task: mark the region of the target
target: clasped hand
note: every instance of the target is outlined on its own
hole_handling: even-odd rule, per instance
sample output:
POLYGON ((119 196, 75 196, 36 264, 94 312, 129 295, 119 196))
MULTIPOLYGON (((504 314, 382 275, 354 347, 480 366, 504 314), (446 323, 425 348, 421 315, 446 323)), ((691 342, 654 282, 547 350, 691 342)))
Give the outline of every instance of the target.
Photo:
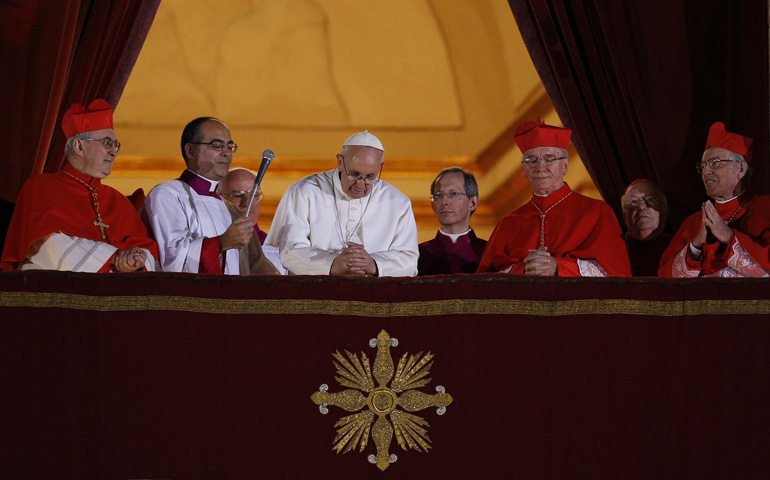
POLYGON ((146 260, 146 253, 141 247, 132 247, 127 249, 117 251, 113 258, 112 266, 115 271, 120 272, 133 272, 143 267, 146 260))
POLYGON ((374 260, 364 248, 361 244, 349 243, 349 246, 338 255, 333 262, 330 270, 330 274, 377 275, 377 267, 374 260))
POLYGON ((695 248, 702 249, 706 241, 709 230, 720 243, 727 244, 733 235, 733 231, 728 225, 727 221, 722 218, 711 201, 707 201, 702 204, 702 219, 701 226, 692 243, 695 248))
POLYGON ((556 274, 557 266, 557 261, 552 255, 547 252, 548 247, 544 246, 537 249, 527 249, 530 253, 524 260, 525 265, 524 272, 526 275, 547 276, 553 276, 556 274))

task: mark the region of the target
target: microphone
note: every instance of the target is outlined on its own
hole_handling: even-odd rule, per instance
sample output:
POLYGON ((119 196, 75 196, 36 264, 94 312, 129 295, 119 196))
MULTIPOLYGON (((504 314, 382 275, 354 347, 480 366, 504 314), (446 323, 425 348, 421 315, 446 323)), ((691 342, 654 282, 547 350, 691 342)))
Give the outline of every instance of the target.
POLYGON ((256 194, 261 184, 261 182, 266 172, 269 165, 274 159, 275 155, 273 151, 267 148, 263 153, 260 167, 253 186, 252 191, 245 216, 248 217, 256 194))
POLYGON ((260 185, 263 178, 269 165, 274 159, 275 155, 273 151, 267 148, 263 153, 261 164, 256 178, 255 185, 260 185))

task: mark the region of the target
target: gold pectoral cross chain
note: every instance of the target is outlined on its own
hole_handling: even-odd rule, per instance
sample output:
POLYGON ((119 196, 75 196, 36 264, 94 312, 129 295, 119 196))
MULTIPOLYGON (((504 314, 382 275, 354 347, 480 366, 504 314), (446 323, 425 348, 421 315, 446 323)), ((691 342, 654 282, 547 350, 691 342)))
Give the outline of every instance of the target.
POLYGON ((97 219, 92 223, 99 228, 102 238, 106 240, 107 238, 105 229, 110 227, 108 224, 104 223, 101 217, 99 208, 99 204, 96 193, 93 189, 91 192, 92 200, 93 198, 92 204, 96 213, 97 219))
POLYGON ((65 171, 61 171, 64 173, 84 185, 89 191, 92 198, 92 205, 95 211, 97 219, 92 223, 99 228, 101 235, 102 239, 107 240, 107 235, 105 229, 111 226, 105 223, 104 223, 100 213, 98 200, 97 195, 95 188, 94 188, 75 176, 65 171))

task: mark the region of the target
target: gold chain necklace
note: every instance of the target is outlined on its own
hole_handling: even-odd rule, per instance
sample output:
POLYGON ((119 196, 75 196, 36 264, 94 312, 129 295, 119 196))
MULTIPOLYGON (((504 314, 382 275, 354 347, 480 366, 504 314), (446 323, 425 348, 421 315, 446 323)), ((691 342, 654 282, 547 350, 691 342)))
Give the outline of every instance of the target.
POLYGON ((544 238, 545 232, 545 220, 548 213, 550 211, 556 206, 570 196, 574 191, 570 191, 569 193, 555 203, 549 207, 544 211, 534 202, 534 197, 531 201, 532 205, 537 209, 540 214, 540 230, 539 247, 545 246, 544 238))
POLYGON ((726 222, 728 224, 733 220, 738 213, 743 207, 747 203, 748 199, 746 202, 740 203, 739 204, 738 208, 736 209, 726 222))
POLYGON ((66 171, 61 172, 69 176, 84 185, 89 191, 92 198, 92 205, 95 211, 97 219, 92 223, 100 229, 101 237, 105 240, 107 240, 105 229, 110 227, 109 225, 103 222, 100 212, 99 208, 99 204, 95 188, 91 186, 82 180, 78 178, 66 171))

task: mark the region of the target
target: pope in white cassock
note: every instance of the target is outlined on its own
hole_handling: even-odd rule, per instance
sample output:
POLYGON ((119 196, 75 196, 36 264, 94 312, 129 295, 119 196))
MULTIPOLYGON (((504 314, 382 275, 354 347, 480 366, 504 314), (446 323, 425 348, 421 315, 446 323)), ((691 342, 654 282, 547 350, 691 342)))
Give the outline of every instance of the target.
POLYGON ((291 273, 310 275, 343 274, 374 276, 413 276, 417 274, 418 245, 416 223, 409 198, 379 178, 384 160, 384 149, 379 139, 367 131, 354 134, 343 144, 341 153, 337 155, 337 169, 308 176, 290 186, 279 203, 265 244, 279 247, 281 264, 291 273))

